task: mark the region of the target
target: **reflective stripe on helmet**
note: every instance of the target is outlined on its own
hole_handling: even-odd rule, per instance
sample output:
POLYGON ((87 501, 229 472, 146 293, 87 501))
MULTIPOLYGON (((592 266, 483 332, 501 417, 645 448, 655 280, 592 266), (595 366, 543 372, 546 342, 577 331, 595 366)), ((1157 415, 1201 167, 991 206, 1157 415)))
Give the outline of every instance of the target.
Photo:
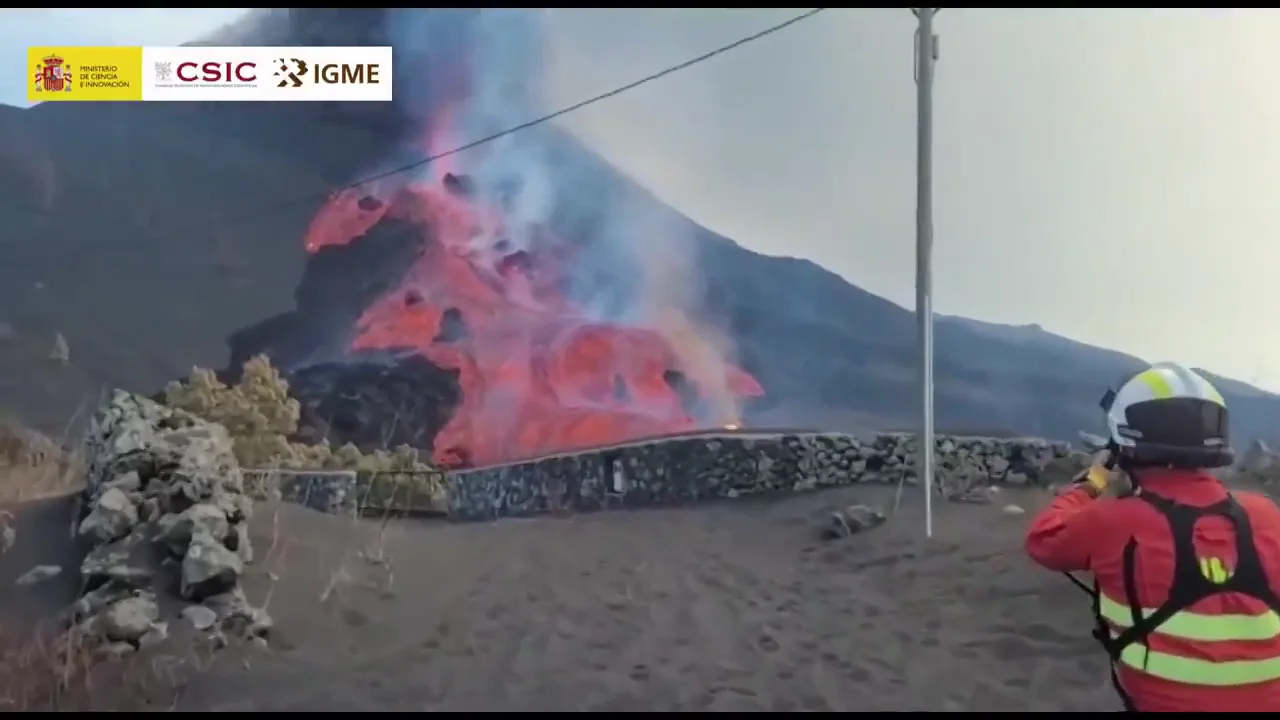
MULTIPOLYGON (((1184 684, 1218 686, 1244 685, 1280 679, 1280 657, 1262 659, 1215 662, 1152 650, 1142 642, 1135 642, 1122 649, 1119 662, 1141 672, 1167 680, 1184 684)), ((1280 615, 1269 610, 1258 615, 1238 614, 1210 615, 1188 611, 1176 613, 1159 626, 1157 634, 1195 642, 1264 641, 1280 639, 1280 615)), ((1099 596, 1099 613, 1112 627, 1111 632, 1113 639, 1120 633, 1115 628, 1130 627, 1134 619, 1128 606, 1109 597, 1104 593, 1099 596)), ((1154 608, 1141 608, 1141 617, 1153 614, 1154 608)))
POLYGON ((1165 399, 1172 398, 1175 393, 1174 388, 1169 379, 1158 368, 1151 368, 1137 375, 1134 380, 1147 386, 1151 394, 1151 399, 1165 399))

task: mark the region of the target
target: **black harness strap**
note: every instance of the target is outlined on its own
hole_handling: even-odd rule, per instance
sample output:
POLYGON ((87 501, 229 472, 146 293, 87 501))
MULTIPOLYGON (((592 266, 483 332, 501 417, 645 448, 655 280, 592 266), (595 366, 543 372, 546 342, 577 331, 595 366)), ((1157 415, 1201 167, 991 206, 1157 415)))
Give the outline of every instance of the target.
MULTIPOLYGON (((1208 597, 1221 593, 1238 593, 1266 602, 1275 612, 1280 612, 1280 598, 1272 590, 1257 550, 1247 514, 1237 500, 1229 494, 1223 501, 1207 507, 1197 507, 1180 504, 1143 490, 1130 498, 1146 502, 1169 521, 1174 551, 1174 573, 1167 600, 1149 615, 1143 615, 1137 580, 1137 540, 1131 537, 1123 549, 1122 570, 1125 598, 1130 607, 1130 625, 1114 637, 1101 611, 1102 594, 1097 581, 1089 592, 1093 595, 1093 608, 1097 625, 1092 633, 1110 657, 1112 683, 1127 712, 1136 712, 1133 702, 1120 681, 1118 669, 1123 651, 1134 642, 1146 645, 1147 638, 1171 617, 1208 597), (1195 525, 1201 518, 1214 515, 1228 518, 1236 535, 1236 565, 1221 584, 1203 575, 1194 543, 1195 525)), ((1068 576, 1079 586, 1085 587, 1076 577, 1068 576)))

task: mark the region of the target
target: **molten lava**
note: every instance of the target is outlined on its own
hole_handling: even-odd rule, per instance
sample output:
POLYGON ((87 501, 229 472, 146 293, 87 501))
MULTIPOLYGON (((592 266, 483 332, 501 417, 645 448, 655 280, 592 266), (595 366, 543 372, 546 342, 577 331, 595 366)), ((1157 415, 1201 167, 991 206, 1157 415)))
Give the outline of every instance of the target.
MULTIPOLYGON (((542 230, 529 250, 516 249, 505 237, 502 218, 470 197, 468 178, 449 173, 438 183, 411 184, 384 201, 351 190, 336 194, 315 216, 304 240, 310 253, 361 237, 385 216, 409 220, 422 228, 422 250, 397 287, 367 308, 358 322, 351 350, 411 348, 439 367, 458 370, 463 402, 435 441, 435 461, 449 467, 484 465, 555 452, 695 429, 693 403, 718 415, 734 412, 740 398, 762 395, 762 389, 751 375, 724 362, 693 334, 685 321, 680 332, 664 332, 665 322, 653 330, 590 321, 561 291, 562 272, 572 259, 572 248, 542 230)), ((714 425, 737 429, 740 417, 709 417, 714 425)))

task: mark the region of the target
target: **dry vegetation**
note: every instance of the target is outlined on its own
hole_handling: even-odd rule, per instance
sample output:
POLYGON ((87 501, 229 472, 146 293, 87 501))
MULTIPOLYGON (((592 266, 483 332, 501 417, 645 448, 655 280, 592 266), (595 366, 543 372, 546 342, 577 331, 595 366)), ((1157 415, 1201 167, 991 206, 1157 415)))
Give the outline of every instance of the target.
MULTIPOLYGON (((0 507, 22 501, 68 493, 82 487, 84 467, 81 448, 69 450, 41 433, 25 428, 12 420, 0 420, 0 507)), ((0 521, 4 513, 0 509, 0 521)))
POLYGON ((391 449, 364 453, 350 443, 334 448, 327 444, 306 444, 290 441, 298 429, 300 410, 298 402, 289 396, 287 382, 264 355, 245 362, 240 380, 233 387, 222 383, 211 370, 196 367, 185 382, 172 382, 165 388, 164 401, 170 406, 224 426, 233 438, 235 453, 242 467, 252 472, 299 471, 354 471, 365 478, 361 503, 364 507, 385 508, 395 507, 409 511, 437 512, 442 510, 444 474, 422 460, 417 450, 404 445, 391 449))
POLYGON ((235 386, 224 385, 211 370, 195 367, 186 382, 172 382, 164 389, 165 404, 224 426, 235 440, 235 452, 242 468, 269 468, 351 470, 363 472, 383 472, 428 471, 434 469, 420 460, 418 451, 407 446, 365 454, 350 443, 335 449, 326 444, 310 445, 292 442, 288 439, 297 433, 300 410, 298 402, 288 395, 288 384, 265 356, 258 356, 245 363, 241 378, 235 386))

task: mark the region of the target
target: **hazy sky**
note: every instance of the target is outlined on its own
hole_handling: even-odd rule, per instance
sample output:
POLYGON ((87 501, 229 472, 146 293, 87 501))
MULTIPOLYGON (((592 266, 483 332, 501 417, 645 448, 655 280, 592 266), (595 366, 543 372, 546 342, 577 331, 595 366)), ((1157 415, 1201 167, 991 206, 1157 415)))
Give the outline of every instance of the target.
MULTIPOLYGON (((1064 335, 1155 359, 1176 359, 1280 390, 1280 337, 1272 336, 1280 254, 1280 95, 1273 89, 1280 63, 1280 10, 1015 10, 947 9, 936 19, 941 48, 935 91, 935 310, 998 322, 1039 324, 1064 335)), ((781 32, 573 115, 564 123, 617 164, 691 217, 759 252, 808 257, 869 290, 910 307, 914 298, 915 89, 912 79, 912 16, 905 10, 829 10, 781 32)), ((794 16, 798 10, 558 10, 552 16, 551 102, 568 105, 794 16)), ((0 37, 6 67, 22 67, 27 44, 173 44, 227 19, 229 10, 63 11, 7 11, 0 37)), ((0 100, 21 100, 21 84, 0 85, 0 100)))

